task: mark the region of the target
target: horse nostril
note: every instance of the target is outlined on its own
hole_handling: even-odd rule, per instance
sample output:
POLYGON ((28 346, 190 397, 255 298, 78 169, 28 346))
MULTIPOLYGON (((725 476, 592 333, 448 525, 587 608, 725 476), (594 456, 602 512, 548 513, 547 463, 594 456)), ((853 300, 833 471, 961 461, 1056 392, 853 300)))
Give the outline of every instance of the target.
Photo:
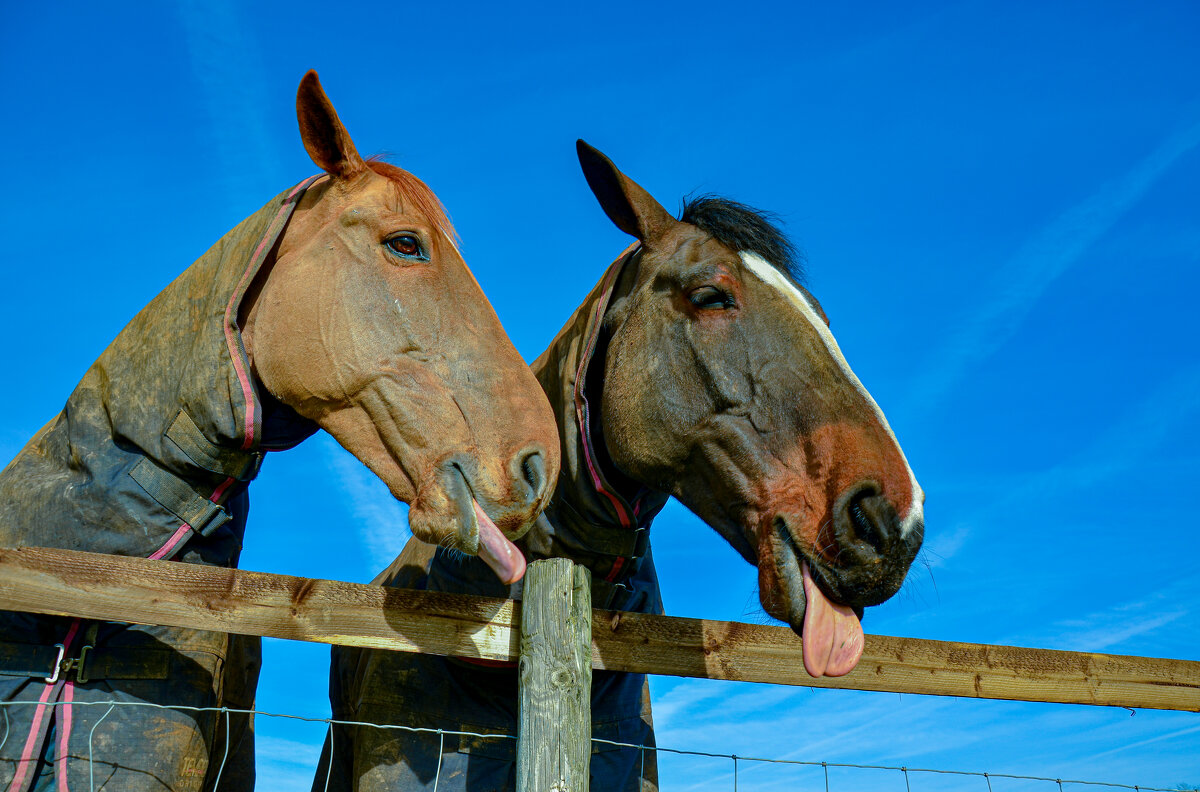
POLYGON ((865 511, 863 502, 867 495, 862 495, 854 498, 848 503, 847 509, 850 520, 857 538, 879 551, 883 542, 879 532, 865 511))
POLYGON ((872 552, 880 557, 887 553, 895 533, 897 517, 894 509, 873 483, 863 483, 842 496, 836 522, 839 523, 839 539, 843 544, 858 543, 863 551, 872 552))
POLYGON ((542 496, 546 486, 545 459, 540 450, 532 450, 523 457, 520 467, 523 478, 530 488, 530 501, 538 501, 542 496))
POLYGON ((850 500, 850 520, 859 539, 874 548, 876 553, 882 553, 888 542, 888 534, 887 519, 877 515, 871 516, 869 508, 868 500, 879 496, 863 496, 850 500))

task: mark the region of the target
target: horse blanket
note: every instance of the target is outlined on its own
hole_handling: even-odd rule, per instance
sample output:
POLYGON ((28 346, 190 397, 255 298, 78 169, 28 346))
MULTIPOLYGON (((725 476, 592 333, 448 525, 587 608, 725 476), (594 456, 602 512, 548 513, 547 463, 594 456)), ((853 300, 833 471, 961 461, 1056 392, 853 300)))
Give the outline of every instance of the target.
MULTIPOLYGON (((247 485, 256 476, 264 452, 292 446, 317 429, 255 387, 239 330, 238 311, 252 280, 270 261, 282 232, 311 179, 282 194, 234 228, 136 315, 83 377, 60 414, 41 429, 0 475, 0 546, 45 546, 231 567, 237 566, 248 508, 247 485)), ((6 719, 0 749, 0 790, 77 789, 188 791, 210 788, 220 772, 222 791, 254 788, 252 721, 246 716, 223 717, 209 707, 252 708, 259 665, 259 641, 216 633, 0 612, 0 706, 6 719), (111 701, 143 706, 108 706, 111 701)))

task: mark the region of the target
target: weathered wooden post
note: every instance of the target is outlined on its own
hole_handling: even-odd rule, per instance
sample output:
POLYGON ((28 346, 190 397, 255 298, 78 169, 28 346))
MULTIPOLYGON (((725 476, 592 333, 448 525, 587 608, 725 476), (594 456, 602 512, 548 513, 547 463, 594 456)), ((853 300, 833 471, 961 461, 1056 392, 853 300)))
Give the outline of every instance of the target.
POLYGON ((591 749, 591 619, 590 570, 559 557, 530 563, 526 573, 521 613, 519 725, 517 740, 517 792, 588 792, 591 749))

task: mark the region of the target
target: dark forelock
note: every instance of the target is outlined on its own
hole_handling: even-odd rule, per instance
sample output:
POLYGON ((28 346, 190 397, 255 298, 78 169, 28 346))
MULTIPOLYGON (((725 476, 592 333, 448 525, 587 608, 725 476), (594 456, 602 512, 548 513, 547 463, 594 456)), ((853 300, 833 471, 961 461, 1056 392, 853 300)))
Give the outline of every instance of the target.
POLYGON ((758 254, 798 284, 803 284, 804 275, 802 258, 793 244, 776 225, 777 217, 744 204, 714 195, 701 195, 684 200, 680 221, 694 225, 734 251, 744 251, 758 254))

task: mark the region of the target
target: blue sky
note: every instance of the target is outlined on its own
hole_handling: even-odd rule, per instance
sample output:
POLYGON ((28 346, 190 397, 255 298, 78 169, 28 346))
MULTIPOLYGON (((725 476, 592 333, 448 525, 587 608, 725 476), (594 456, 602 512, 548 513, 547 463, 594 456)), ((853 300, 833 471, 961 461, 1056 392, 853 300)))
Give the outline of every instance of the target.
MULTIPOLYGON (((848 358, 888 415, 928 496, 926 549, 899 596, 866 614, 868 633, 1200 659, 1200 582, 1193 515, 1200 472, 1200 359, 1195 304, 1200 258, 1200 13, 1194 3, 979 3, 718 3, 545 6, 364 4, 353 10, 296 3, 6 4, 0 40, 7 188, 0 194, 6 287, 0 293, 8 384, 0 398, 0 460, 8 460, 61 405, 84 370, 133 314, 223 233, 277 192, 313 172, 295 131, 294 90, 305 69, 315 68, 362 152, 384 152, 427 181, 444 200, 464 240, 464 253, 523 355, 536 357, 627 240, 602 215, 579 174, 572 143, 584 136, 672 209, 684 194, 713 190, 779 214, 808 259, 811 283, 848 358)), ((1200 722, 1191 714, 934 698, 654 678, 660 746, 743 755, 1003 772, 1162 786, 1200 782, 1200 722)), ((244 568, 367 582, 408 538, 404 513, 364 468, 321 434, 296 450, 270 458, 255 486, 244 568)), ((671 504, 656 523, 654 540, 668 613, 763 622, 752 569, 684 509, 671 504)), ((265 710, 325 716, 327 648, 269 641, 258 706, 265 710)), ((259 722, 261 790, 305 786, 321 730, 262 718, 259 722)), ((663 759, 663 790, 732 789, 730 761, 663 759)), ((739 789, 822 788, 817 771, 743 766, 739 789)), ((904 789, 902 777, 841 770, 833 789, 904 789)), ((913 777, 913 789, 961 788, 966 783, 913 777)))

